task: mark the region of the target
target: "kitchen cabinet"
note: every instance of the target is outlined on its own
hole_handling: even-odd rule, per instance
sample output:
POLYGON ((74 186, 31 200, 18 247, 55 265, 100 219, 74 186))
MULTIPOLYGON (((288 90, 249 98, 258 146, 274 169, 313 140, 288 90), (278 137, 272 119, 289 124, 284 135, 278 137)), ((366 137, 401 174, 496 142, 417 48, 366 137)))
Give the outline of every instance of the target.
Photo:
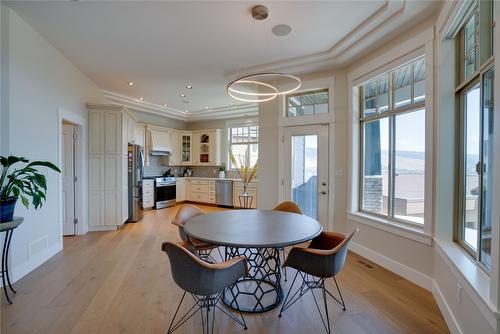
POLYGON ((211 204, 215 204, 215 180, 201 179, 194 178, 190 178, 186 180, 188 185, 186 188, 187 192, 187 200, 195 202, 206 203, 211 204))
POLYGON ((186 183, 187 183, 185 178, 176 178, 176 202, 182 202, 186 201, 186 183))
POLYGON ((93 231, 117 229, 128 219, 128 144, 132 134, 131 130, 135 124, 135 119, 123 106, 87 104, 89 112, 89 199, 89 230, 93 231))
POLYGON ((193 145, 193 136, 191 132, 181 132, 179 133, 180 149, 180 164, 183 165, 191 165, 193 161, 192 159, 193 155, 192 149, 193 145))
MULTIPOLYGON (((238 195, 239 195, 243 192, 244 188, 243 187, 243 182, 239 181, 234 181, 233 184, 233 205, 235 208, 239 208, 240 204, 238 195)), ((256 182, 250 182, 250 183, 247 188, 247 192, 251 195, 253 196, 251 208, 256 208, 257 206, 257 186, 256 182)))
POLYGON ((154 180, 150 179, 144 179, 142 185, 142 195, 143 209, 150 209, 154 207, 154 180))
POLYGON ((201 130, 193 131, 193 136, 194 146, 193 150, 194 158, 194 165, 200 165, 215 166, 221 164, 221 135, 222 131, 219 129, 215 129, 211 130, 201 130))
POLYGON ((143 124, 136 124, 134 127, 134 140, 133 138, 134 143, 143 147, 144 149, 145 143, 145 125, 143 124))
POLYGON ((171 153, 169 156, 169 165, 180 165, 181 162, 180 157, 181 159, 180 148, 181 150, 180 141, 180 136, 179 132, 175 130, 171 130, 169 134, 170 135, 171 149, 171 153))

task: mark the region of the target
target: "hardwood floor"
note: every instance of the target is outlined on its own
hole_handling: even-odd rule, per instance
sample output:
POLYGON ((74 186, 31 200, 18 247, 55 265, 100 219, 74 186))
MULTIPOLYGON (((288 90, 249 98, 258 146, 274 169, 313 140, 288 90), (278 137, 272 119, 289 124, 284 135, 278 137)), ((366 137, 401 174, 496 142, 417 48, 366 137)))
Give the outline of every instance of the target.
MULTIPOLYGON (((63 251, 15 284, 18 292, 13 298, 13 305, 7 305, 2 295, 1 334, 22 333, 107 333, 165 333, 182 292, 172 280, 167 256, 160 249, 164 240, 179 240, 177 228, 169 223, 180 206, 173 208, 147 212, 140 223, 126 225, 121 231, 88 233, 84 236, 65 238, 63 251)), ((346 266, 338 278, 347 304, 347 312, 343 311, 332 302, 328 302, 333 332, 339 334, 386 333, 450 333, 431 293, 351 252, 346 266)), ((278 318, 279 309, 258 315, 245 314, 249 330, 244 330, 221 314, 217 314, 215 333, 324 333, 311 295, 305 295, 302 299, 284 313, 282 318, 278 318)), ((194 317, 175 333, 201 333, 201 322, 199 317, 194 317)), ((220 209, 210 207, 203 207, 209 211, 220 209)), ((333 280, 328 288, 333 292, 333 280)), ((295 274, 290 270, 289 277, 295 274)))

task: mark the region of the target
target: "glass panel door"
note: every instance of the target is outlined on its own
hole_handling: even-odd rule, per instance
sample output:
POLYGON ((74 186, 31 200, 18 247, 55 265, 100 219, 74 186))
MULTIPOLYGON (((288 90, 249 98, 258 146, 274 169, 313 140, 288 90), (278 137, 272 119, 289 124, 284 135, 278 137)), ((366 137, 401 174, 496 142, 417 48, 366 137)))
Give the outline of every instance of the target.
POLYGON ((317 182, 318 152, 318 135, 293 135, 291 139, 292 143, 291 154, 291 197, 292 201, 298 204, 304 214, 312 218, 317 219, 317 208, 318 186, 317 182))
POLYGON ((285 200, 290 200, 298 204, 303 213, 308 216, 319 221, 327 229, 328 213, 328 126, 315 125, 311 126, 286 127, 284 134, 284 180, 283 184, 284 188, 283 195, 285 200))

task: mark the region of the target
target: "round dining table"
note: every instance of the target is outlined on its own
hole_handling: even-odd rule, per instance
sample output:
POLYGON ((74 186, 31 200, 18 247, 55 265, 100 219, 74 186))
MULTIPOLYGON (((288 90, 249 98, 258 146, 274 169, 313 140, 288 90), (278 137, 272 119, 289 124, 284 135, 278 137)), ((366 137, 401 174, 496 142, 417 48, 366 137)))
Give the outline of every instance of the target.
POLYGON ((245 256, 247 260, 249 271, 248 275, 239 279, 235 284, 224 291, 224 301, 228 306, 241 311, 256 313, 268 311, 276 307, 283 301, 283 290, 281 284, 281 261, 279 251, 285 247, 302 243, 311 240, 322 232, 322 225, 308 216, 273 210, 232 210, 209 213, 192 218, 184 225, 184 230, 188 236, 216 245, 225 246, 225 260, 239 256, 245 256))

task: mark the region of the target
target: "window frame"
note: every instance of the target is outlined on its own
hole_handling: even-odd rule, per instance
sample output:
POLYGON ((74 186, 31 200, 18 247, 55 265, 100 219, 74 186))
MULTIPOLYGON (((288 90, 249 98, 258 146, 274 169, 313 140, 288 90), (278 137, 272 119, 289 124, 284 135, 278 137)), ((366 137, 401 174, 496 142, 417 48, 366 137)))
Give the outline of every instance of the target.
POLYGON ((235 171, 238 169, 232 168, 230 156, 232 152, 232 145, 246 145, 247 147, 245 159, 246 160, 245 164, 250 162, 250 146, 256 144, 259 148, 259 138, 260 128, 258 122, 253 122, 251 123, 235 124, 231 124, 228 128, 228 144, 227 171, 235 171), (249 132, 251 127, 257 127, 257 141, 250 141, 238 143, 237 142, 233 143, 232 140, 232 133, 233 129, 238 128, 248 128, 249 132))
POLYGON ((309 90, 297 92, 290 94, 285 95, 285 118, 290 119, 304 117, 309 117, 313 116, 326 115, 330 114, 330 93, 329 88, 321 88, 317 89, 309 90), (326 101, 327 109, 326 107, 327 113, 315 113, 316 107, 316 103, 313 103, 313 114, 297 115, 293 116, 289 114, 289 99, 293 97, 305 95, 315 94, 318 93, 327 93, 327 103, 326 101))
POLYGON ((456 53, 459 60, 457 64, 456 73, 458 73, 455 94, 458 115, 456 127, 457 131, 457 173, 456 180, 458 187, 455 197, 455 221, 453 235, 454 240, 474 261, 487 275, 491 271, 481 261, 481 240, 483 221, 483 187, 484 175, 483 169, 479 175, 478 207, 477 246, 475 251, 463 238, 464 223, 466 214, 464 212, 465 203, 466 151, 466 111, 464 95, 475 87, 479 87, 480 103, 480 125, 479 133, 480 137, 479 158, 479 163, 483 164, 484 158, 483 144, 484 138, 484 104, 484 75, 495 67, 495 58, 492 38, 495 25, 494 20, 493 6, 491 1, 474 4, 459 29, 456 41, 456 53), (465 46, 465 26, 474 15, 477 21, 476 25, 477 29, 475 45, 476 51, 476 70, 466 79, 465 74, 465 58, 464 54, 465 46), (486 50, 488 51, 487 58, 480 53, 486 50), (485 19, 480 16, 484 13, 488 14, 485 19), (481 31, 482 27, 487 27, 487 32, 481 31), (480 5, 487 6, 485 11, 480 5), (485 41, 481 41, 481 37, 486 37, 485 41))
MULTIPOLYGON (((411 103, 402 107, 397 108, 395 107, 393 74, 399 69, 411 64, 415 64, 419 60, 424 59, 424 66, 426 66, 426 54, 414 58, 397 66, 391 68, 385 72, 370 78, 358 84, 359 94, 359 118, 358 122, 359 126, 359 145, 358 150, 359 154, 358 191, 358 211, 363 214, 376 217, 393 222, 397 224, 413 228, 423 229, 425 225, 425 212, 424 215, 424 223, 418 223, 402 219, 394 216, 395 185, 395 169, 393 168, 395 164, 395 134, 396 128, 395 124, 396 116, 424 110, 425 116, 427 119, 426 102, 430 97, 426 96, 423 102, 411 103), (387 118, 389 122, 389 149, 388 196, 387 215, 363 209, 364 179, 365 162, 364 155, 365 124, 377 120, 383 119, 387 118), (376 113, 368 116, 364 116, 364 91, 363 86, 371 82, 375 81, 384 76, 388 76, 388 111, 382 112, 378 112, 378 106, 376 106, 376 113)), ((414 93, 415 73, 413 65, 412 68, 412 79, 410 85, 410 95, 411 101, 414 101, 414 93)), ((424 173, 427 174, 427 167, 424 163, 424 173)), ((426 202, 426 195, 424 189, 424 207, 426 202)), ((378 101, 378 87, 375 97, 378 101)), ((426 182, 424 177, 424 186, 425 188, 426 182)), ((428 74, 426 72, 426 79, 428 74)))

